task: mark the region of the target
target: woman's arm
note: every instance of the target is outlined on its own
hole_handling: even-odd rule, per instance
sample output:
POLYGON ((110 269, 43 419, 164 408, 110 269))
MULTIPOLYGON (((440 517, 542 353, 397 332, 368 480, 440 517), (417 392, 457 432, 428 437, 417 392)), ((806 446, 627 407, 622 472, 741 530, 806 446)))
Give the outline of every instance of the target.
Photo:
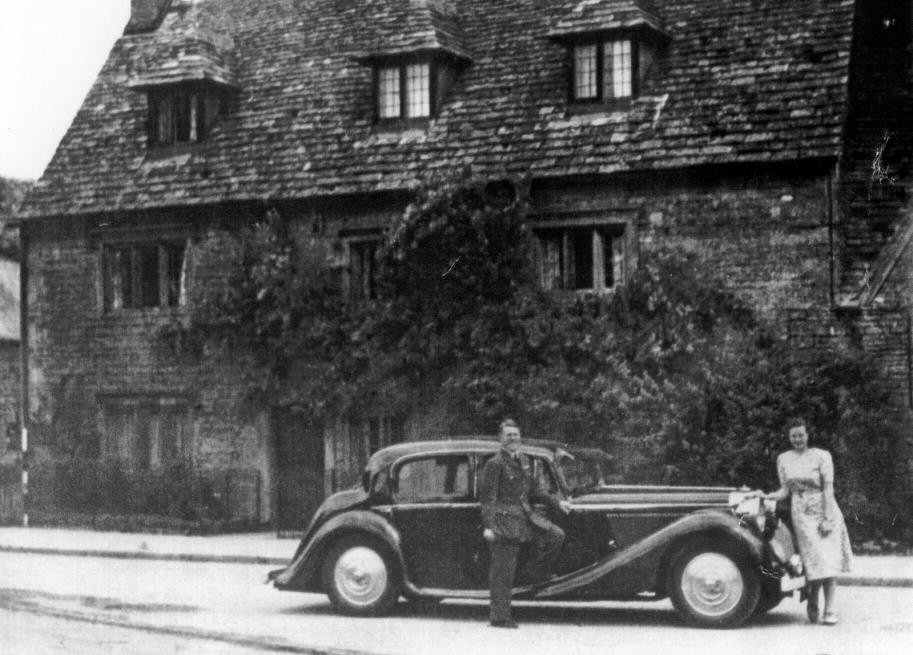
POLYGON ((822 522, 819 528, 820 533, 825 536, 833 530, 833 525, 832 521, 836 514, 836 501, 834 491, 834 471, 832 458, 827 451, 823 451, 824 454, 820 469, 822 489, 822 522))
POLYGON ((786 483, 786 473, 784 464, 782 461, 782 455, 780 455, 777 460, 777 469, 780 486, 777 490, 767 494, 761 494, 761 498, 767 500, 781 501, 785 500, 789 497, 790 493, 786 483))

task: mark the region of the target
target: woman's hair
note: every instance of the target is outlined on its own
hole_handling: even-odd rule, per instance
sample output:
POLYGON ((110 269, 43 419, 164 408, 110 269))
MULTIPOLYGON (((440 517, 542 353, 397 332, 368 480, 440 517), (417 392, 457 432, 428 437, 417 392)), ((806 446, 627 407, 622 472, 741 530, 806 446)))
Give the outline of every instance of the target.
POLYGON ((786 423, 786 429, 789 430, 800 427, 807 427, 806 422, 804 418, 800 416, 793 416, 788 419, 786 423))

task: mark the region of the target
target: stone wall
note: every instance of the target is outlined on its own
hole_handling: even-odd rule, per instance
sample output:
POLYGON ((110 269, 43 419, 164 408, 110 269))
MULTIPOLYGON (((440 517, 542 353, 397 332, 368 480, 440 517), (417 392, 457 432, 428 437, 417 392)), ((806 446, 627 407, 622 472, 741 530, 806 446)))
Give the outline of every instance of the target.
MULTIPOLYGON (((255 468, 260 474, 260 516, 265 522, 270 517, 270 451, 263 413, 249 409, 242 379, 249 367, 238 357, 207 365, 199 358, 173 348, 158 335, 180 318, 181 309, 140 309, 106 313, 102 308, 100 243, 90 223, 75 221, 66 225, 28 226, 28 322, 30 429, 33 456, 38 462, 55 457, 98 457, 105 429, 103 404, 108 399, 133 399, 138 403, 166 401, 186 408, 189 442, 187 449, 193 466, 206 469, 255 468)), ((190 238, 187 252, 186 285, 205 284, 207 276, 219 272, 199 270, 203 239, 190 238)))

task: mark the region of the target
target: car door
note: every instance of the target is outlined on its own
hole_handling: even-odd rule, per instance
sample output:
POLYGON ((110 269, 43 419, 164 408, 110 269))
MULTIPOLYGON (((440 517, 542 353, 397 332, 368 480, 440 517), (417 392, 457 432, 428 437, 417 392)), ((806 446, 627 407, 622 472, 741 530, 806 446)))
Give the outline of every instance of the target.
POLYGON ((478 503, 473 499, 470 457, 464 453, 413 456, 398 462, 393 469, 393 493, 392 520, 401 537, 401 548, 406 566, 408 579, 417 587, 431 589, 470 589, 479 587, 477 559, 474 546, 481 536, 481 517, 478 503))

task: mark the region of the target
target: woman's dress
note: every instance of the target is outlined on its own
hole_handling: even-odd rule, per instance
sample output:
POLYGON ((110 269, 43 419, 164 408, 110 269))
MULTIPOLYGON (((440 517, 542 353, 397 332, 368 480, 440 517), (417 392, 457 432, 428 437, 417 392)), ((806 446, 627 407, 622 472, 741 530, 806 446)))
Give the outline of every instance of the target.
POLYGON ((805 568, 807 579, 814 580, 833 577, 850 569, 852 557, 850 542, 842 513, 835 503, 829 516, 833 527, 832 531, 826 536, 821 535, 819 528, 824 518, 823 504, 824 496, 823 490, 826 483, 833 483, 834 472, 831 454, 823 449, 810 448, 801 453, 793 450, 782 453, 778 458, 777 465, 781 485, 789 490, 792 525, 805 568))

